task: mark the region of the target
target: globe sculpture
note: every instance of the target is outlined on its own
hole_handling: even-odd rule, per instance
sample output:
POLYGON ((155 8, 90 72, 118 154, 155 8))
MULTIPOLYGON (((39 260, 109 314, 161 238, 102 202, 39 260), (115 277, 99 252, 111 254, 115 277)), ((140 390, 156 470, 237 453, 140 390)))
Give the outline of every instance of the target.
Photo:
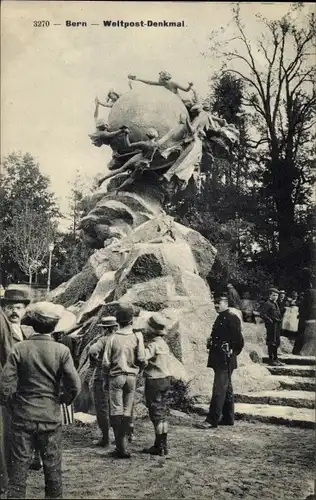
POLYGON ((112 158, 105 177, 87 201, 90 211, 81 219, 81 238, 95 250, 82 271, 51 293, 51 299, 76 312, 77 322, 69 333, 78 339, 79 369, 84 388, 76 406, 79 411, 88 411, 91 405, 90 387, 92 374, 89 364, 88 348, 101 332, 97 324, 102 315, 114 313, 119 303, 130 303, 138 313, 134 326, 139 328, 153 311, 160 311, 168 319, 169 333, 167 340, 173 354, 173 376, 175 380, 190 381, 191 394, 209 396, 210 374, 205 365, 205 345, 215 314, 209 288, 205 280, 213 265, 217 251, 211 243, 194 230, 177 223, 162 209, 165 198, 182 189, 198 174, 202 152, 207 151, 212 141, 218 138, 224 148, 234 141, 234 131, 225 123, 215 126, 209 111, 200 105, 184 103, 179 96, 164 88, 143 85, 122 95, 114 102, 109 114, 108 124, 96 118, 96 130, 90 137, 94 145, 100 147, 104 145, 112 149, 112 158))

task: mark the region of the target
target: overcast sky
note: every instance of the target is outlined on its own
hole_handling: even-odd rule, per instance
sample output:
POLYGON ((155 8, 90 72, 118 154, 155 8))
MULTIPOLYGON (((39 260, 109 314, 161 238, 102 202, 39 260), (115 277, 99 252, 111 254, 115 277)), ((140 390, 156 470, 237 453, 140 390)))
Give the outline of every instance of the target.
MULTIPOLYGON (((121 92, 128 91, 128 73, 154 80, 162 69, 169 71, 180 84, 193 81, 199 94, 205 95, 208 88, 208 79, 216 68, 215 62, 202 56, 210 43, 208 38, 211 31, 221 26, 228 26, 232 3, 132 2, 29 2, 2 1, 1 30, 2 34, 1 47, 2 82, 1 91, 1 152, 2 156, 14 150, 31 153, 39 163, 42 173, 50 176, 53 190, 58 196, 62 211, 67 209, 67 197, 77 169, 92 179, 96 173, 104 171, 109 158, 107 147, 97 148, 92 145, 88 136, 94 129, 93 113, 95 96, 104 97, 111 86, 121 92), (123 20, 127 21, 152 20, 185 21, 186 28, 103 28, 103 20, 123 20), (65 28, 65 20, 101 24, 84 28, 65 28), (47 20, 63 25, 46 28, 34 28, 32 22, 37 20, 47 20)), ((261 12, 269 17, 279 18, 287 11, 289 4, 277 3, 269 4, 249 3, 242 6, 243 17, 251 39, 255 39, 258 32, 258 25, 254 17, 256 12, 261 12)), ((109 111, 103 108, 101 117, 107 117, 109 111)))

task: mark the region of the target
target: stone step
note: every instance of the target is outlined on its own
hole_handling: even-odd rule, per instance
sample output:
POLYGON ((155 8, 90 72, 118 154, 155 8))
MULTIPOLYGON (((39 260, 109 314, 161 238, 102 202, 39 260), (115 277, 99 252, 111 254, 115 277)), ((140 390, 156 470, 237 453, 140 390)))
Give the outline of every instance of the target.
POLYGON ((288 406, 298 408, 306 408, 311 409, 315 408, 315 396, 314 392, 310 391, 282 390, 284 391, 268 391, 252 392, 240 394, 235 394, 235 401, 238 403, 244 403, 259 404, 283 406, 288 406))
MULTIPOLYGON (((301 356, 289 354, 283 354, 278 356, 281 362, 285 363, 287 365, 300 365, 315 366, 316 364, 316 357, 314 356, 301 356)), ((268 363, 269 358, 264 356, 263 361, 264 363, 268 363)))
MULTIPOLYGON (((315 428, 315 410, 309 409, 294 408, 289 406, 278 406, 259 404, 236 403, 235 408, 235 416, 237 420, 244 420, 252 422, 259 422, 313 429, 315 428)), ((193 410, 200 415, 206 415, 208 411, 208 405, 198 404, 200 405, 194 405, 193 410)))
POLYGON ((293 365, 275 366, 271 366, 267 365, 267 369, 269 370, 272 375, 284 375, 304 377, 314 377, 315 375, 315 368, 311 366, 293 365))
POLYGON ((281 387, 283 390, 304 391, 310 391, 315 392, 316 386, 315 377, 295 377, 275 375, 274 379, 279 382, 281 387))

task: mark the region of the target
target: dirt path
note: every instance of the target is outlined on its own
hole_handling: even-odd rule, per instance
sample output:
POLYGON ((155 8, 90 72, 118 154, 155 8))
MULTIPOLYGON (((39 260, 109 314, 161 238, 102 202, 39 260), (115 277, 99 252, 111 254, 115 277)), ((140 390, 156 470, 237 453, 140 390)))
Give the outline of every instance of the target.
MULTIPOLYGON (((137 439, 130 448, 134 452, 131 460, 116 460, 108 456, 108 450, 97 450, 91 446, 91 441, 97 434, 95 425, 72 428, 70 432, 65 432, 63 469, 64 491, 64 498, 79 499, 97 498, 102 499, 190 499, 231 500, 235 498, 273 500, 304 500, 312 491, 312 481, 315 469, 315 443, 313 431, 279 426, 237 422, 234 427, 223 427, 213 431, 204 431, 193 428, 190 422, 174 421, 170 436, 170 446, 173 456, 163 463, 163 459, 144 455, 138 452, 145 446, 152 443, 152 429, 150 423, 146 420, 136 422, 137 439)), ((43 479, 42 472, 31 472, 28 481, 27 499, 42 498, 43 492, 43 479)))

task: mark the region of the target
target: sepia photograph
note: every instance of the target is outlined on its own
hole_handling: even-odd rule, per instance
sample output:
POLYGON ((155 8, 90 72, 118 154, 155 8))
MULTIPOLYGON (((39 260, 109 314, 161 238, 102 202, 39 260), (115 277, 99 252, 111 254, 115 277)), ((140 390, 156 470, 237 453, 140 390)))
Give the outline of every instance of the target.
POLYGON ((315 5, 308 2, 109 1, 2 0, 1 9, 0 294, 0 499, 48 499, 199 500, 316 500, 315 412, 316 404, 316 85, 316 32, 315 5))

